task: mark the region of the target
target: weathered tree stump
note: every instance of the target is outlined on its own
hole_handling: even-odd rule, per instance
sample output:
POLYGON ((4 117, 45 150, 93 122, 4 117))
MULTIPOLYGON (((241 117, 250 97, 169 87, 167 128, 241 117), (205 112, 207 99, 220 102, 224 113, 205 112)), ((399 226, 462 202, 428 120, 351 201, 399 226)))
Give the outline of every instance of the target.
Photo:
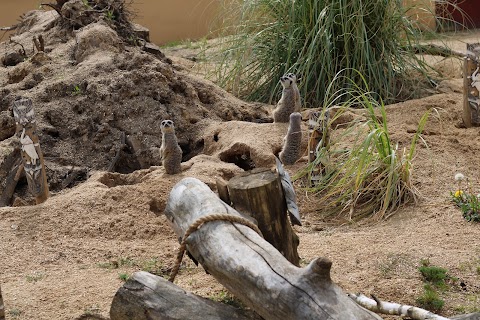
POLYGON ((255 313, 217 302, 186 292, 174 284, 162 278, 143 271, 140 271, 133 274, 114 296, 110 311, 110 320, 183 320, 188 319, 211 320, 225 320, 229 319, 248 320, 259 320, 260 318, 255 313))
MULTIPOLYGON (((306 268, 299 268, 292 264, 276 249, 253 230, 241 224, 224 221, 213 221, 202 225, 186 239, 187 248, 205 269, 232 293, 266 320, 273 320, 344 319, 355 320, 382 319, 375 314, 359 306, 342 291, 330 278, 331 262, 324 258, 315 259, 306 268)), ((165 213, 177 236, 182 239, 186 231, 195 221, 208 215, 217 214, 241 216, 239 212, 224 203, 203 182, 193 178, 185 178, 173 187, 167 202, 165 213)))
POLYGON ((23 160, 23 166, 27 179, 29 190, 36 200, 37 204, 44 202, 49 196, 49 192, 43 156, 40 148, 38 134, 37 136, 35 116, 32 103, 29 98, 20 98, 13 102, 13 110, 16 123, 17 136, 20 132, 20 141, 22 145, 21 155, 23 160))
POLYGON ((1 289, 1 285, 0 287, 0 320, 5 320, 5 309, 4 305, 3 300, 1 289))
POLYGON ((258 226, 266 240, 276 248, 292 263, 297 266, 299 265, 299 256, 297 250, 299 243, 299 239, 292 228, 288 216, 286 203, 281 183, 278 174, 268 169, 257 169, 234 177, 227 183, 228 192, 232 205, 235 209, 256 219, 258 226))
POLYGON ((478 53, 476 50, 469 50, 476 46, 480 46, 479 44, 467 44, 467 51, 478 56, 467 56, 464 60, 464 68, 463 72, 464 82, 464 99, 463 114, 462 116, 465 127, 469 128, 473 126, 480 126, 480 63, 478 53))

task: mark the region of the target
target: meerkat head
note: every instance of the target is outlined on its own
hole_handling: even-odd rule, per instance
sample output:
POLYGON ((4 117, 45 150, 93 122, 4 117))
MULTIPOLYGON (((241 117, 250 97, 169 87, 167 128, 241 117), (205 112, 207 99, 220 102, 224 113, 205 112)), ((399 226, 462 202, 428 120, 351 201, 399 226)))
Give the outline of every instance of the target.
POLYGON ((298 76, 292 73, 288 73, 286 74, 280 78, 280 81, 284 89, 285 88, 289 88, 292 84, 300 82, 301 76, 298 76))
POLYGON ((170 132, 174 131, 174 124, 172 120, 163 120, 161 123, 161 131, 164 132, 170 132))

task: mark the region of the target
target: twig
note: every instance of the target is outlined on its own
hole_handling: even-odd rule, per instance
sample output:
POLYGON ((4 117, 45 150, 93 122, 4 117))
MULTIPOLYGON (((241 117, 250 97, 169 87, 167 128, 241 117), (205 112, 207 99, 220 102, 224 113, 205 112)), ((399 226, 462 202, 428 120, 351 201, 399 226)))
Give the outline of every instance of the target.
POLYGON ((26 52, 24 46, 22 44, 11 39, 10 38, 10 42, 11 42, 18 45, 22 47, 23 55, 26 56, 26 52))
POLYGON ((451 319, 434 314, 427 310, 422 309, 417 307, 388 302, 381 301, 372 295, 373 300, 369 298, 362 294, 351 294, 351 293, 347 295, 353 299, 356 303, 365 308, 376 313, 396 315, 403 317, 408 317, 412 319, 421 320, 429 319, 434 320, 449 320, 451 319))
POLYGON ((11 31, 17 29, 18 25, 17 23, 16 25, 15 25, 8 27, 0 27, 0 31, 11 31))

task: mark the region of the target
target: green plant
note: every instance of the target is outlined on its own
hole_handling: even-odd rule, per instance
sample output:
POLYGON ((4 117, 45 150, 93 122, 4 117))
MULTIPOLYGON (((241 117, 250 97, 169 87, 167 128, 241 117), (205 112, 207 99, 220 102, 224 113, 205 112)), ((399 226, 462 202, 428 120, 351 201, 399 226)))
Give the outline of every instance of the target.
POLYGON ((451 199, 460 209, 464 218, 470 222, 480 222, 480 194, 474 194, 470 185, 467 178, 465 179, 464 175, 460 173, 455 174, 455 179, 458 184, 457 190, 454 192, 450 192, 451 199), (462 185, 464 180, 466 180, 467 186, 464 191, 462 185))
POLYGON ((114 18, 116 18, 113 10, 107 10, 104 15, 107 20, 112 21, 116 19, 114 18))
POLYGON ((418 268, 424 279, 424 281, 429 282, 429 283, 437 288, 444 289, 446 289, 446 284, 445 280, 449 279, 449 276, 447 274, 447 270, 444 268, 439 267, 435 266, 422 266, 418 268))
POLYGON ((120 273, 118 276, 119 279, 125 282, 126 281, 129 279, 129 275, 126 273, 120 273))
POLYGON ((444 304, 444 300, 440 298, 438 294, 434 288, 433 289, 431 285, 425 284, 424 286, 424 290, 422 295, 416 299, 417 304, 422 308, 435 312, 437 312, 443 308, 444 304))
POLYGON ((79 85, 75 85, 72 90, 72 96, 79 95, 82 93, 81 89, 79 85))
POLYGON ((326 215, 336 214, 345 216, 348 212, 347 220, 355 220, 369 215, 376 220, 389 217, 400 205, 416 199, 417 191, 411 182, 412 164, 417 144, 430 114, 429 110, 420 118, 417 130, 412 139, 408 148, 399 149, 398 145, 391 140, 387 125, 387 115, 382 99, 368 91, 363 91, 363 86, 368 89, 367 80, 360 75, 363 85, 358 85, 351 79, 347 89, 335 90, 334 82, 344 77, 339 73, 327 89, 326 96, 326 109, 336 105, 345 96, 350 96, 349 100, 342 104, 330 121, 334 122, 342 113, 350 107, 362 107, 366 110, 367 122, 352 122, 345 130, 332 131, 329 143, 318 150, 316 159, 299 172, 295 177, 311 176, 320 166, 324 169, 322 174, 315 185, 306 189, 317 194, 322 205, 319 209, 326 215))
POLYGON ((360 74, 367 78, 370 89, 375 92, 387 103, 412 96, 420 81, 428 83, 430 67, 417 54, 420 40, 425 32, 421 32, 418 27, 419 23, 407 18, 409 7, 404 6, 402 1, 373 0, 369 1, 351 0, 261 0, 251 1, 223 0, 226 9, 222 10, 223 30, 226 35, 219 43, 220 53, 211 57, 218 62, 216 77, 221 85, 235 94, 247 99, 271 103, 275 101, 280 90, 279 79, 285 72, 294 72, 302 75, 301 93, 307 107, 322 105, 327 88, 340 70, 346 70, 344 79, 335 83, 334 91, 351 87, 352 83, 363 84, 360 74))

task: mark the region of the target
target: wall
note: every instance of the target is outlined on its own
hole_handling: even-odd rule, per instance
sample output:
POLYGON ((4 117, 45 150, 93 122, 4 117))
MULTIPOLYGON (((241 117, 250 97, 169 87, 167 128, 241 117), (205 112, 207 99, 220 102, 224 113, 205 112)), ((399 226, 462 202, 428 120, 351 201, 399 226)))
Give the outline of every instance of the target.
MULTIPOLYGON (((205 36, 208 32, 211 22, 215 16, 219 1, 213 0, 135 0, 132 7, 137 16, 136 22, 150 29, 151 41, 159 44, 163 44, 184 39, 197 39, 205 36)), ((40 1, 36 0, 0 0, 0 26, 9 26, 15 24, 21 14, 30 10, 38 9, 41 2, 48 2, 49 0, 40 1)), ((4 33, 0 31, 0 37, 4 33)), ((5 36, 2 41, 8 39, 5 36)))

